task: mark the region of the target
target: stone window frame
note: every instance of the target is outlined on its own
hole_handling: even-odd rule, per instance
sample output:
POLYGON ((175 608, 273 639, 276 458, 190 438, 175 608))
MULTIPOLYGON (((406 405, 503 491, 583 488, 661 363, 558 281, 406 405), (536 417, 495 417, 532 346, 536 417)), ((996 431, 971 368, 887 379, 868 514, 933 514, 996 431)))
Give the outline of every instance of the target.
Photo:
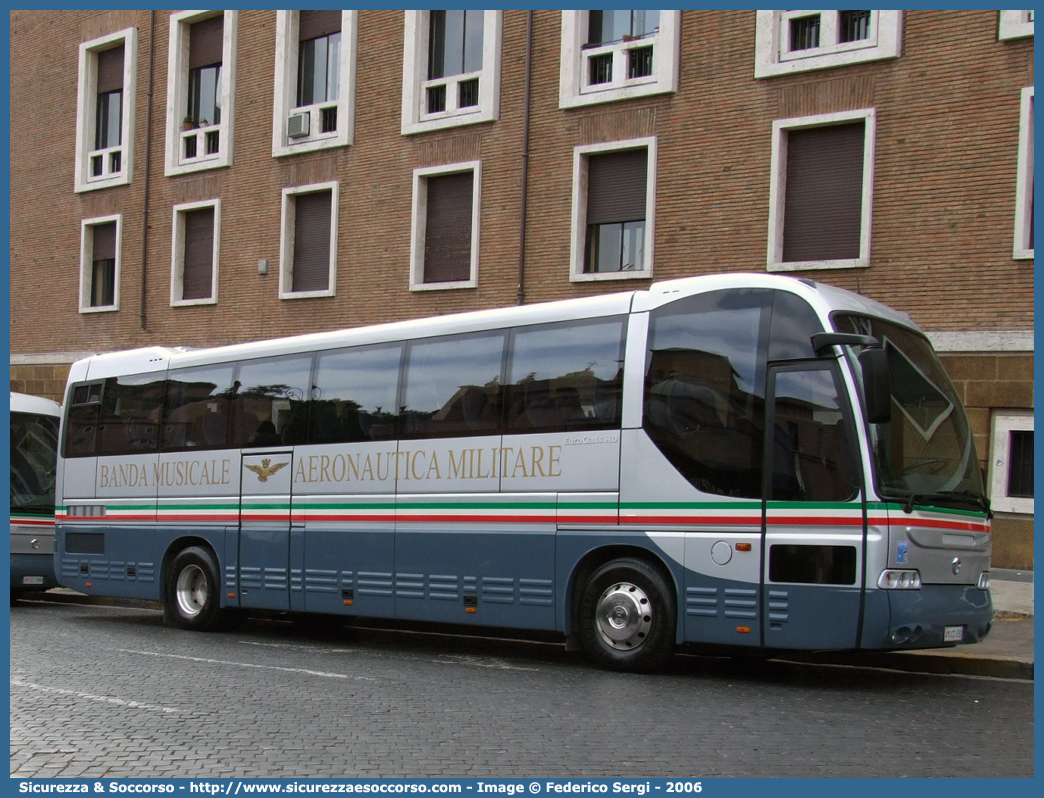
POLYGON ((122 241, 123 227, 122 214, 112 214, 107 216, 94 217, 81 220, 80 269, 79 290, 79 311, 82 314, 120 311, 120 288, 122 265, 122 241), (93 240, 91 228, 115 222, 115 262, 113 288, 113 305, 91 306, 90 300, 93 272, 93 240))
POLYGON ((771 272, 784 272, 822 269, 865 268, 870 266, 876 131, 876 108, 866 108, 857 110, 775 120, 772 125, 767 270, 771 272), (783 261, 783 250, 787 167, 786 156, 787 134, 791 130, 842 124, 860 120, 864 123, 863 179, 860 236, 860 253, 857 258, 791 262, 783 261))
POLYGON ((336 291, 338 226, 339 208, 339 180, 289 187, 282 189, 279 281, 279 298, 285 300, 335 296, 336 291), (293 277, 295 208, 294 199, 297 195, 325 192, 331 193, 331 218, 329 264, 329 277, 327 289, 315 291, 292 291, 293 277))
POLYGON ((413 170, 411 225, 410 274, 410 292, 477 288, 478 276, 480 246, 481 184, 482 165, 480 159, 437 166, 422 167, 413 170), (473 173, 470 268, 468 279, 448 282, 426 283, 424 277, 425 239, 427 215, 427 201, 426 180, 432 177, 469 172, 473 173))
MULTIPOLYGON (((754 75, 756 79, 899 57, 902 49, 903 12, 898 10, 874 10, 871 24, 873 31, 869 41, 817 48, 802 55, 784 52, 783 40, 786 30, 785 21, 796 12, 775 10, 757 10, 756 16, 754 75)), ((806 12, 823 14, 831 12, 825 10, 806 12)))
POLYGON ((1034 10, 999 10, 998 15, 998 40, 1007 40, 1034 36, 1034 10))
MULTIPOLYGON (((646 77, 613 82, 603 87, 587 86, 585 77, 588 60, 584 57, 584 47, 588 31, 588 11, 562 11, 561 32, 559 107, 566 109, 678 91, 679 82, 681 10, 660 10, 660 30, 655 38, 639 40, 640 46, 654 46, 653 75, 646 77)), ((614 47, 619 50, 630 47, 630 43, 622 43, 614 47)))
POLYGON ((295 109, 299 44, 298 31, 299 11, 277 10, 272 143, 272 156, 278 157, 351 145, 354 141, 354 131, 358 38, 358 10, 341 10, 340 96, 337 102, 337 128, 332 134, 318 132, 299 138, 289 138, 287 126, 290 115, 306 112, 310 115, 311 129, 319 131, 317 106, 295 109))
POLYGON ((654 264, 655 215, 657 175, 656 171, 658 138, 655 136, 576 146, 573 151, 573 178, 571 207, 570 282, 589 282, 615 280, 648 279, 653 276, 654 264), (588 159, 591 155, 646 148, 648 155, 646 186, 646 207, 644 253, 645 270, 637 271, 627 271, 596 273, 584 272, 587 233, 588 177, 588 159))
POLYGON ((132 176, 136 89, 137 57, 137 28, 130 27, 79 44, 76 123, 75 178, 74 192, 78 193, 129 184, 132 176), (99 177, 90 177, 91 157, 95 132, 98 71, 98 53, 122 45, 124 49, 123 84, 120 155, 121 169, 99 177))
POLYGON ((1034 432, 1034 416, 1032 411, 1028 410, 1023 412, 995 412, 992 417, 990 443, 989 478, 991 508, 996 512, 1032 515, 1034 512, 1034 498, 1012 497, 1008 495, 1007 470, 1012 432, 1034 432))
POLYGON ((172 307, 177 307, 218 304, 220 237, 221 199, 211 199, 173 205, 171 259, 171 293, 170 302, 172 307), (211 286, 211 297, 186 300, 182 298, 184 274, 185 240, 185 212, 213 207, 213 244, 211 286))
POLYGON ((428 43, 429 35, 429 12, 425 10, 406 10, 404 14, 404 40, 401 121, 401 135, 407 135, 499 120, 503 29, 503 10, 484 10, 482 68, 479 76, 478 106, 449 110, 433 114, 425 113, 422 107, 426 97, 428 43))
POLYGON ((1013 259, 1022 260, 1034 258, 1034 250, 1030 244, 1033 225, 1034 159, 1034 87, 1030 86, 1023 89, 1021 93, 1016 185, 1016 200, 1014 234, 1013 259))
POLYGON ((169 35, 166 115, 165 176, 172 176, 231 166, 234 135, 236 66, 238 19, 238 10, 220 11, 179 11, 171 14, 169 35), (182 162, 184 108, 187 102, 188 82, 189 29, 191 25, 223 14, 222 37, 221 124, 213 126, 219 130, 219 150, 210 157, 200 157, 182 162))

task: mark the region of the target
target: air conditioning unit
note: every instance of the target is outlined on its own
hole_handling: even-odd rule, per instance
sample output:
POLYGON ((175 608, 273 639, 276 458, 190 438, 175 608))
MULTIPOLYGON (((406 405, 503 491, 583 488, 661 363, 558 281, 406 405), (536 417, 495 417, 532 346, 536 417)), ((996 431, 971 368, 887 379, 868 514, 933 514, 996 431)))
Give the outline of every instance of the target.
POLYGON ((289 138, 298 138, 308 136, 310 131, 310 113, 298 113, 290 116, 288 120, 287 134, 289 138))

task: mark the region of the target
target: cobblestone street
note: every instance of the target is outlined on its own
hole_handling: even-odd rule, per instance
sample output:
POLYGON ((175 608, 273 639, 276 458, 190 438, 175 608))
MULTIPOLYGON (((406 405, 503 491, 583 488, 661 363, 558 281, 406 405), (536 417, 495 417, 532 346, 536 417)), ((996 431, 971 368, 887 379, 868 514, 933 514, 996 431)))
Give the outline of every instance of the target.
POLYGON ((641 677, 600 671, 558 645, 374 630, 340 629, 329 623, 322 632, 276 620, 255 620, 228 634, 193 634, 164 627, 156 610, 27 601, 11 607, 11 776, 22 777, 500 777, 523 776, 620 777, 674 776, 695 778, 780 776, 1027 777, 1033 775, 1033 682, 913 674, 892 671, 680 656, 666 673, 641 677))

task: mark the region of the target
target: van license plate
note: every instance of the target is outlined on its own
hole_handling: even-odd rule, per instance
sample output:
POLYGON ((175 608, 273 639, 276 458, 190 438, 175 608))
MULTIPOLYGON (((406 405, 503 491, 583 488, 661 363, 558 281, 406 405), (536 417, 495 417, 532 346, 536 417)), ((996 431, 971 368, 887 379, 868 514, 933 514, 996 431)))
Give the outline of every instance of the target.
POLYGON ((24 576, 22 582, 23 585, 42 585, 44 580, 42 576, 24 576))
POLYGON ((943 642, 961 642, 963 639, 963 626, 949 626, 944 628, 943 642))

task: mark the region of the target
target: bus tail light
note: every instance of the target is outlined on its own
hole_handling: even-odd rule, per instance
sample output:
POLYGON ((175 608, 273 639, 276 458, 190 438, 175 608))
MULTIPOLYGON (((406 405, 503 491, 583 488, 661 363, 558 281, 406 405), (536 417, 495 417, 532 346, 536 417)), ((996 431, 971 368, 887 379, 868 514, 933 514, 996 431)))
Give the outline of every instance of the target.
POLYGON ((877 582, 877 586, 882 589, 912 589, 916 590, 921 588, 921 580, 919 572, 915 570, 893 569, 886 569, 881 574, 877 582))

